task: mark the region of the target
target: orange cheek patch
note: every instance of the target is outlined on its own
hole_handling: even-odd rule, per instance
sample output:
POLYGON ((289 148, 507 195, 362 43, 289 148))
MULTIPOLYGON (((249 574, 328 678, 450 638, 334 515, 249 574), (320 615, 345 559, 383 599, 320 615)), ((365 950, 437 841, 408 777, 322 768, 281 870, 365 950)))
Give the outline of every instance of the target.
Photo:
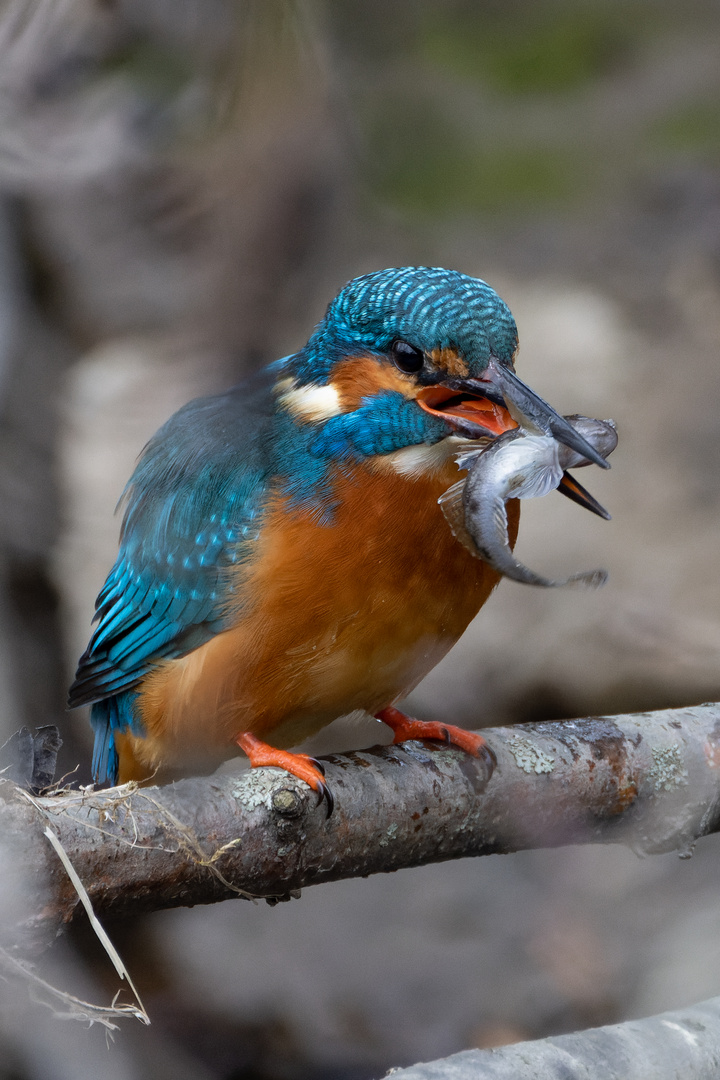
POLYGON ((348 412, 357 409, 365 398, 383 391, 397 391, 409 398, 415 397, 416 387, 412 381, 390 365, 372 357, 348 357, 336 364, 331 373, 330 381, 338 393, 343 411, 348 412))
POLYGON ((458 377, 467 377, 469 374, 469 368, 467 364, 454 349, 447 347, 446 348, 433 350, 429 355, 435 365, 440 369, 447 372, 449 376, 458 377))

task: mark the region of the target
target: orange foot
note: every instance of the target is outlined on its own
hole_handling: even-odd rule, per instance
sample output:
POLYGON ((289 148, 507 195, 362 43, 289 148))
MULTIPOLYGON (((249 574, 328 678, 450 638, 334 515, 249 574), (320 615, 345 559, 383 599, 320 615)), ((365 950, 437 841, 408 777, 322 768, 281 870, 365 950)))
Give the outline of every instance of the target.
POLYGON ((374 715, 394 731, 394 744, 413 739, 421 740, 428 739, 440 740, 456 746, 477 757, 483 757, 491 775, 497 763, 496 755, 483 737, 453 725, 436 722, 423 722, 410 717, 393 707, 388 707, 374 715))
POLYGON ((235 740, 248 757, 252 767, 267 766, 279 767, 307 783, 318 795, 318 806, 325 798, 327 805, 328 818, 334 809, 334 799, 331 791, 324 780, 324 769, 321 763, 308 755, 292 753, 275 748, 265 743, 251 733, 242 733, 236 736, 235 740))

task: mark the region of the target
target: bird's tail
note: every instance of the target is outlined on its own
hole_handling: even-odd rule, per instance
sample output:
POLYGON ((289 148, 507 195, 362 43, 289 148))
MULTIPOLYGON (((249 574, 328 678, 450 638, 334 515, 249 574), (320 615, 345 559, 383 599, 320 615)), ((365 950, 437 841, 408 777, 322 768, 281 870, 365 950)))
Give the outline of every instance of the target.
POLYGON ((139 725, 134 712, 134 704, 137 694, 130 690, 92 704, 91 721, 95 734, 92 764, 92 774, 96 785, 108 782, 113 786, 117 784, 119 771, 119 759, 114 737, 114 732, 131 730, 137 734, 139 725))

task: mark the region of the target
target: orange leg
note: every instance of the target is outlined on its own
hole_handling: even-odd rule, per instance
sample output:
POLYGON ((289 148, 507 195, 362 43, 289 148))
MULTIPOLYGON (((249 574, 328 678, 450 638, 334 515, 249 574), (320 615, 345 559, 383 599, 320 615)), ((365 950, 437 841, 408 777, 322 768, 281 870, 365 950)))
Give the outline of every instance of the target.
POLYGON ((440 740, 460 748, 477 757, 483 757, 491 775, 497 762, 495 753, 482 736, 455 726, 439 722, 423 722, 410 717, 392 706, 386 708, 375 714, 377 719, 388 725, 394 732, 393 743, 397 744, 407 740, 420 740, 429 739, 440 740))
POLYGON ((308 755, 293 753, 275 748, 264 742, 251 733, 240 733, 234 739, 248 757, 252 767, 267 766, 279 767, 307 783, 318 795, 318 806, 325 798, 327 805, 327 817, 331 815, 334 805, 334 799, 331 791, 324 780, 324 770, 322 764, 308 755))

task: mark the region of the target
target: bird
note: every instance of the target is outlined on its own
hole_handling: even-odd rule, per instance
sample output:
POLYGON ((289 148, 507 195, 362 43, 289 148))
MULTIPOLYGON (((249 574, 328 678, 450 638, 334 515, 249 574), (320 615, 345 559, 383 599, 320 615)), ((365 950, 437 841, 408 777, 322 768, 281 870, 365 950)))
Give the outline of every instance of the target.
MULTIPOLYGON (((92 767, 95 784, 156 781, 210 770, 242 749, 253 767, 275 765, 304 780, 331 812, 334 800, 320 761, 291 749, 338 717, 362 709, 391 727, 396 744, 409 739, 442 739, 494 765, 494 754, 482 736, 443 721, 417 721, 397 706, 454 645, 496 587, 500 575, 455 539, 437 500, 459 477, 455 456, 470 443, 500 435, 517 425, 515 402, 533 413, 557 439, 605 467, 593 447, 514 373, 519 334, 511 310, 488 283, 454 269, 414 266, 383 269, 353 279, 340 290, 302 349, 264 367, 228 391, 190 401, 165 423, 143 449, 120 502, 124 508, 118 556, 96 601, 95 627, 69 693, 70 708, 88 704, 95 738, 92 767)), ((507 504, 511 540, 518 534, 519 503, 507 504)))

